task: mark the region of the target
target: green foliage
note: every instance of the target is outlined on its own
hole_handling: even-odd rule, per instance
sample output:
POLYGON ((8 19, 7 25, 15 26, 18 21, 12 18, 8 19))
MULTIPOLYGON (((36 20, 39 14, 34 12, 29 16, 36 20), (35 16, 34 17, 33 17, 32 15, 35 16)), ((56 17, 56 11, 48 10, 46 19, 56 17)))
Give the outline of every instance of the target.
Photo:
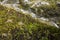
POLYGON ((20 8, 24 8, 22 9, 27 10, 30 8, 30 4, 29 6, 28 4, 23 1, 25 0, 19 0, 20 4, 20 8))
POLYGON ((54 16, 59 17, 60 17, 60 13, 59 10, 60 12, 60 7, 59 7, 55 4, 50 3, 52 4, 48 5, 43 5, 39 7, 32 8, 32 12, 33 12, 39 16, 43 16, 47 18, 52 17, 56 17, 54 16), (36 9, 37 9, 37 10, 36 11, 36 9))
POLYGON ((33 19, 31 16, 22 14, 23 13, 16 12, 16 11, 12 9, 8 10, 8 9, 0 5, 0 40, 60 40, 59 36, 60 38, 60 29, 57 28, 52 26, 41 23, 37 20, 33 19))

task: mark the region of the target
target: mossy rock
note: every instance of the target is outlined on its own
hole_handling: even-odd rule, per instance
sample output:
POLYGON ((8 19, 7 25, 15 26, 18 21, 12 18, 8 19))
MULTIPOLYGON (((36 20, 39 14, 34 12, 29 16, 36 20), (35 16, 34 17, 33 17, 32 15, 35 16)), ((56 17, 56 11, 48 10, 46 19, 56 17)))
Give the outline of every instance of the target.
POLYGON ((38 21, 38 20, 33 19, 31 16, 22 14, 23 13, 16 12, 16 11, 12 9, 8 10, 8 9, 0 5, 1 9, 0 7, 0 40, 60 40, 59 38, 60 36, 60 29, 57 28, 49 25, 47 25, 38 21))

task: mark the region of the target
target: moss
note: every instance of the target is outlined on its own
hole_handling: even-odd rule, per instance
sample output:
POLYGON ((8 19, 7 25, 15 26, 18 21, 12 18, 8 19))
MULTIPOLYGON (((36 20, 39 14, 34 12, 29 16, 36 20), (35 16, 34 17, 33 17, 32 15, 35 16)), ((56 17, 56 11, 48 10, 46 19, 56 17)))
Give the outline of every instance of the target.
POLYGON ((59 37, 60 37, 59 33, 60 35, 60 29, 58 29, 55 27, 41 23, 38 21, 32 18, 31 16, 22 14, 23 13, 16 12, 16 11, 12 9, 8 10, 8 9, 0 5, 0 7, 3 7, 1 8, 0 9, 0 40, 60 40, 59 37))

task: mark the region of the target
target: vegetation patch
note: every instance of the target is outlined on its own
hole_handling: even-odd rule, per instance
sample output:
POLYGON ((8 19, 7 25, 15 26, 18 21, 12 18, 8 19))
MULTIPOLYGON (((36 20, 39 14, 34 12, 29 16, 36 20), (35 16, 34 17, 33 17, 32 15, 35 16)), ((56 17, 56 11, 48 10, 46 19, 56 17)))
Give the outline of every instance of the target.
POLYGON ((0 40, 60 40, 59 36, 60 38, 60 29, 57 28, 52 26, 41 23, 37 20, 33 19, 31 16, 22 14, 23 13, 16 12, 15 10, 11 9, 10 10, 0 5, 0 40))

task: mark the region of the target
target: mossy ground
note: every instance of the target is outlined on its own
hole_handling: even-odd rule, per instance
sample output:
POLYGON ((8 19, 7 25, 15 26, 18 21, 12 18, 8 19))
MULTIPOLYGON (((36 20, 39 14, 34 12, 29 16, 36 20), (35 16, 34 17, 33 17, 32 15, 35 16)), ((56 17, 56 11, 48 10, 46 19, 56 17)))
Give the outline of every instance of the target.
POLYGON ((31 16, 22 14, 23 13, 16 12, 15 10, 11 9, 10 10, 5 7, 4 7, 0 5, 0 40, 60 40, 59 36, 60 38, 60 29, 57 28, 52 26, 41 23, 37 20, 33 19, 31 16))

